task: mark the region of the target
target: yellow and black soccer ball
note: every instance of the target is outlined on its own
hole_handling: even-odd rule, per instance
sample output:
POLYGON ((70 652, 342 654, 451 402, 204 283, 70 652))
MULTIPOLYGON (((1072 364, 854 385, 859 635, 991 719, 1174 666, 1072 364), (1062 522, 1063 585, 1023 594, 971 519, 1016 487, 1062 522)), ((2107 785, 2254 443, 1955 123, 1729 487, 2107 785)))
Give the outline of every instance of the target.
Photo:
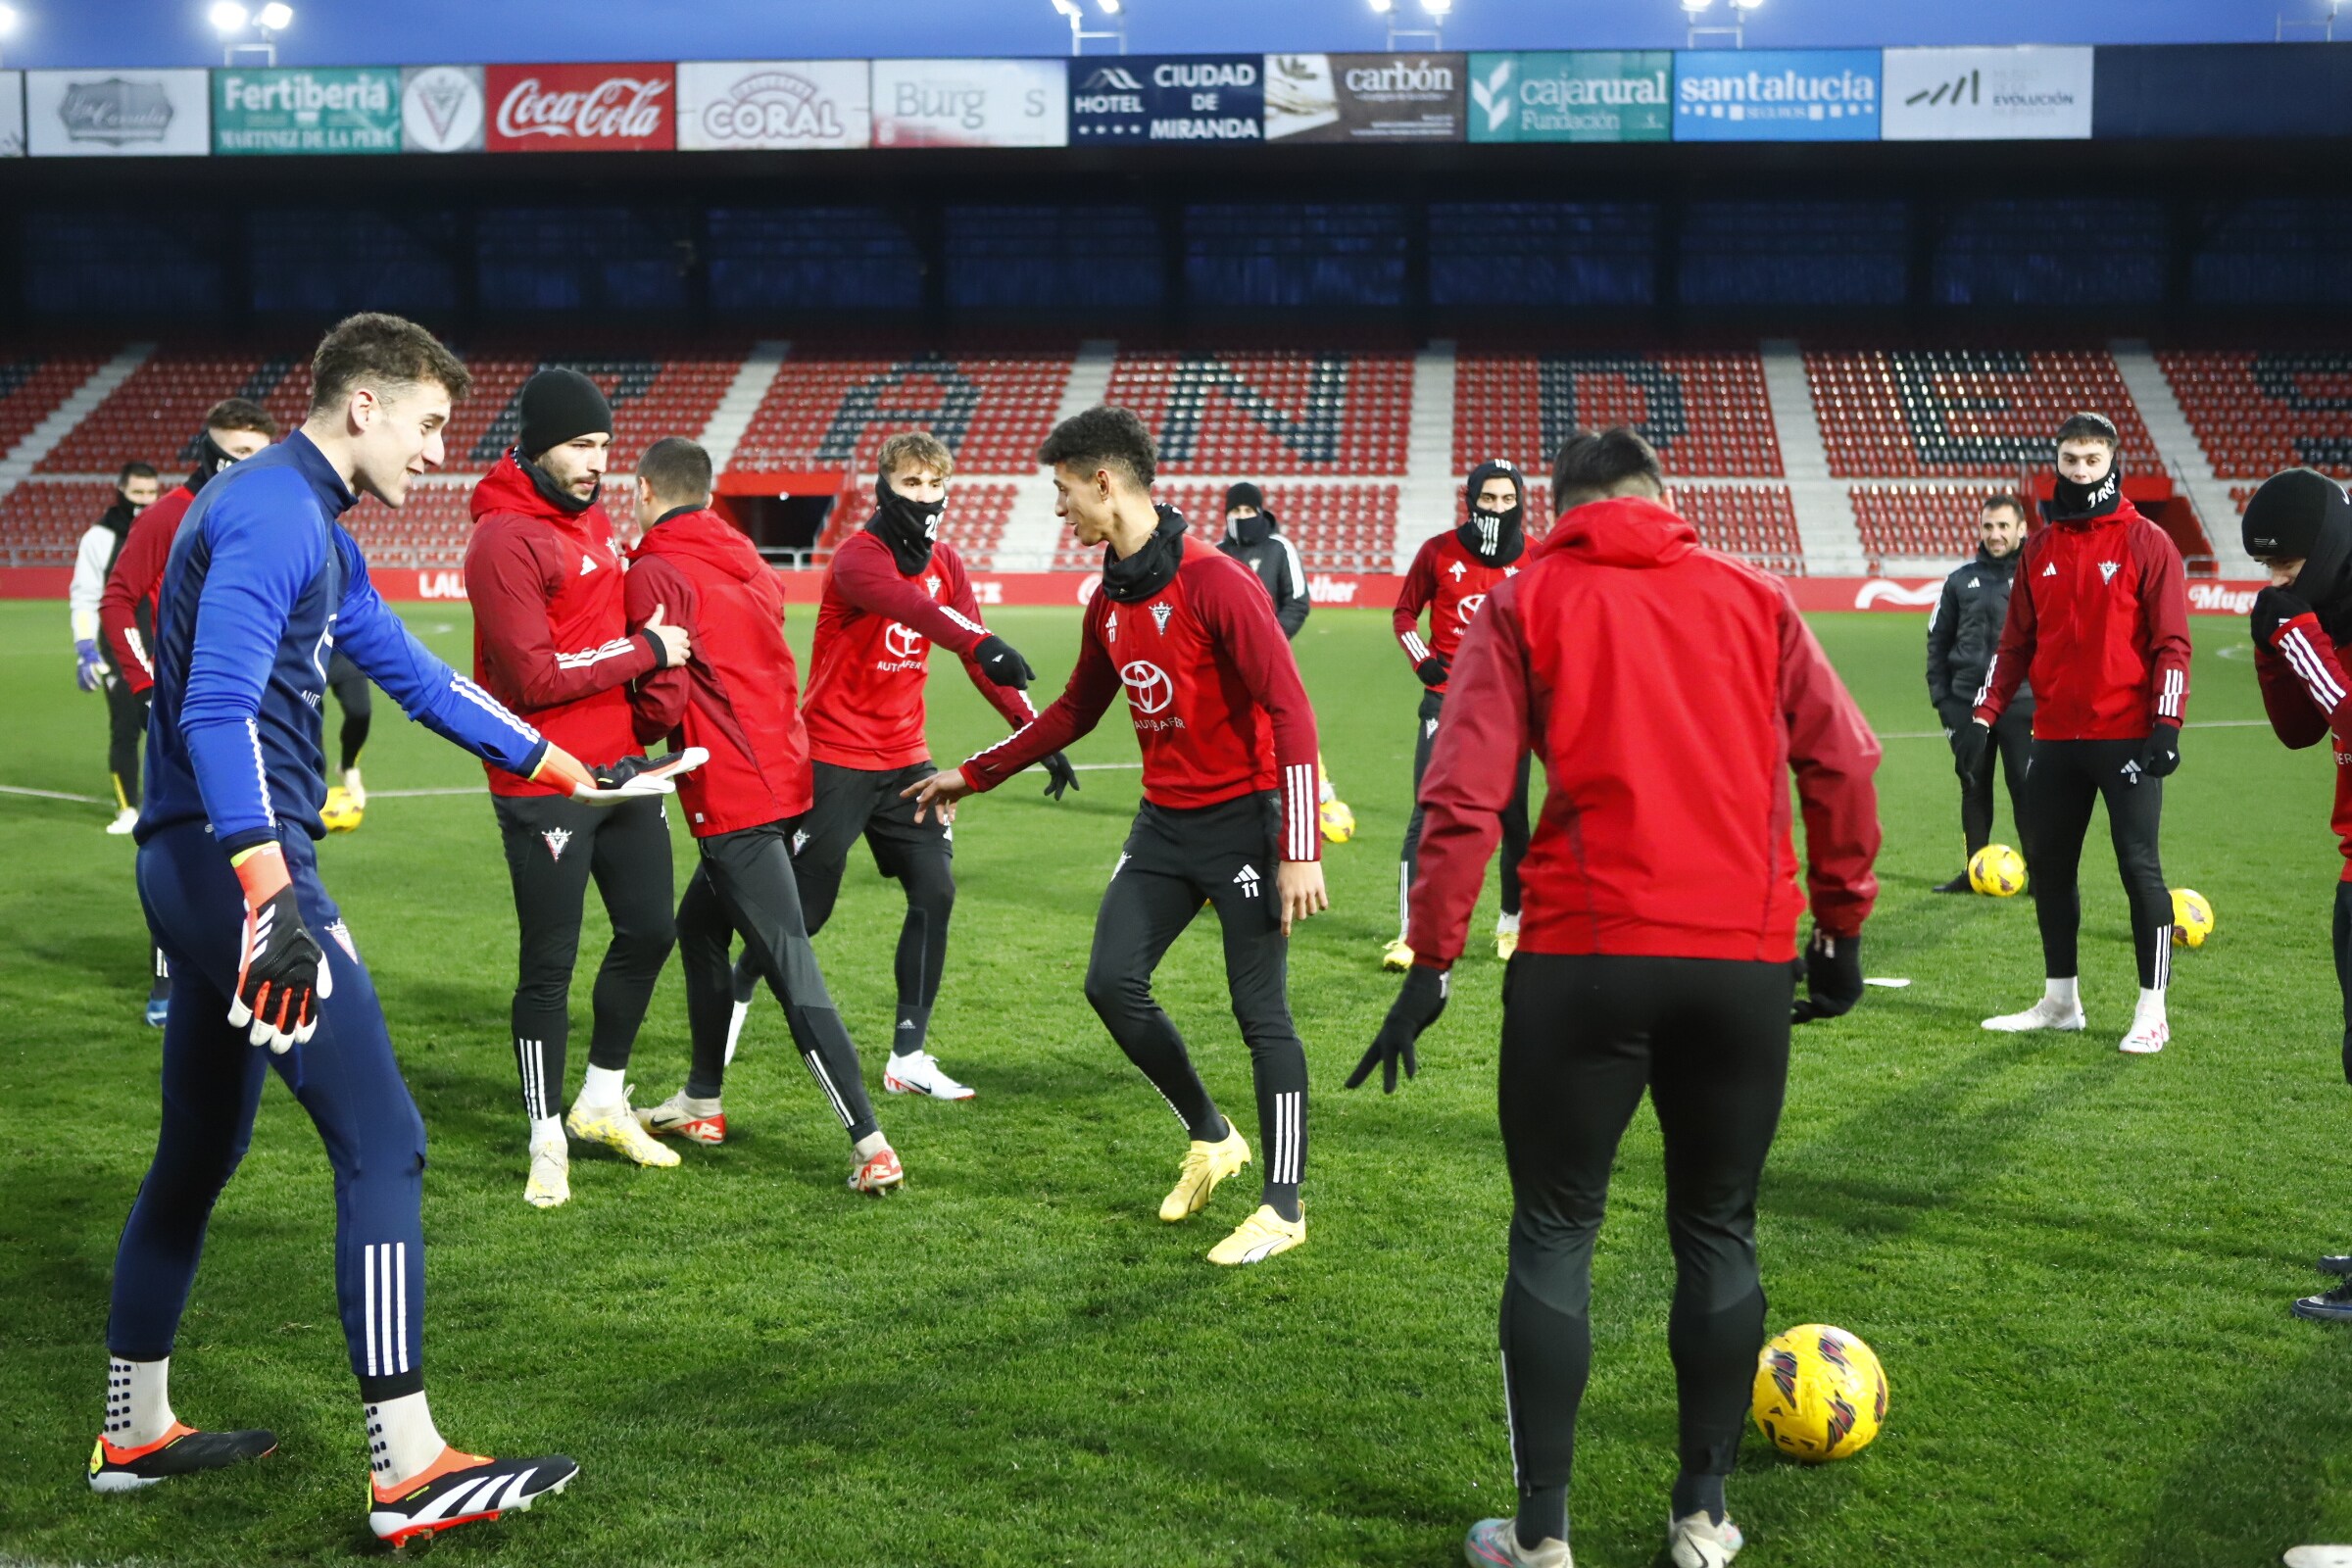
POLYGON ((2022 856, 2013 848, 2004 844, 1988 844, 1970 858, 1968 868, 1970 882, 1976 893, 1996 897, 2011 897, 2023 891, 2027 884, 2027 869, 2022 856))
POLYGON ((1881 1431, 1886 1415, 1889 1389, 1882 1365, 1870 1348, 1854 1335, 1831 1325, 1811 1324, 1794 1327, 1771 1339, 1762 1351, 1753 1387, 1751 1411, 1758 1428, 1781 1452, 1799 1461, 1821 1462, 1848 1457, 1866 1447, 1881 1431))
POLYGON ((2183 888, 2171 890, 2172 919, 2171 939, 2175 945, 2192 948, 2201 947, 2215 929, 2215 915, 2209 900, 2193 890, 2183 888))

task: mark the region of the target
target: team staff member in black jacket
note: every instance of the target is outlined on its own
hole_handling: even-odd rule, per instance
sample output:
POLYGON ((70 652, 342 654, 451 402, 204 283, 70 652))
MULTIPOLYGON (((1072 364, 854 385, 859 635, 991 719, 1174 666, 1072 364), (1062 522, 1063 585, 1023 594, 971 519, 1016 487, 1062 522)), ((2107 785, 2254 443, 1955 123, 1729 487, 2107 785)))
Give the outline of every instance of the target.
MULTIPOLYGON (((1311 605, 1301 561, 1296 547, 1281 533, 1279 518, 1267 509, 1260 486, 1244 481, 1229 487, 1225 499, 1226 532, 1216 548, 1249 567, 1264 584, 1274 604, 1277 621, 1287 639, 1295 639, 1310 613, 1311 605)), ((1319 784, 1318 820, 1320 835, 1331 844, 1345 843, 1353 835, 1353 812, 1340 798, 1327 769, 1318 758, 1319 784)))
MULTIPOLYGON (((2020 844, 2032 864, 2023 791, 2032 733, 2034 707, 2030 686, 2023 686, 1992 731, 1992 746, 1980 749, 1964 744, 1974 700, 1996 651, 2006 616, 2014 571, 2027 530, 2025 508, 2016 497, 2003 493, 1985 500, 1979 518, 1980 548, 1975 559, 1949 575, 1930 622, 1927 649, 1927 680, 1931 698, 1953 749, 1961 788, 1961 812, 1967 856, 1972 858, 1989 842, 1993 815, 1992 779, 1996 750, 2020 844)), ((1972 891, 1965 865, 1961 874, 1936 887, 1936 893, 1960 894, 1972 891)))

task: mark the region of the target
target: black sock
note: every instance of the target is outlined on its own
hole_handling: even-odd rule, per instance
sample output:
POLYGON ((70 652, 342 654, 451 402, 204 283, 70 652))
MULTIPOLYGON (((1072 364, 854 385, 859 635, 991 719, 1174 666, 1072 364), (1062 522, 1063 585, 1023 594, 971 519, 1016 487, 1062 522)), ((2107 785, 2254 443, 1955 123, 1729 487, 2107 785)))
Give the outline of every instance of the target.
POLYGON ((898 1008, 897 1024, 893 1036, 892 1056, 911 1055, 924 1050, 931 1008, 901 1003, 898 1008))
POLYGON ((1566 1485, 1522 1491, 1515 1531, 1519 1545, 1531 1551, 1547 1539, 1568 1540, 1566 1505, 1566 1485))
POLYGON ((1671 1517, 1679 1519, 1703 1510, 1714 1524, 1721 1525, 1727 1514, 1723 1475, 1684 1472, 1679 1475, 1672 1489, 1670 1507, 1671 1517))

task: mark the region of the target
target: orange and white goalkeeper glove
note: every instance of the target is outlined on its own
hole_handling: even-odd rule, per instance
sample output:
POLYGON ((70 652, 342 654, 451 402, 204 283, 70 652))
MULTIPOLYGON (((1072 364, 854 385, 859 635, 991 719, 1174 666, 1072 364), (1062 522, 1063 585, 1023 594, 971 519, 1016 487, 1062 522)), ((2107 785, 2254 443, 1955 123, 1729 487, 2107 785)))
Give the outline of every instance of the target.
POLYGON ((249 1042, 280 1054, 313 1038, 318 1021, 320 1001, 331 995, 331 974, 321 946, 303 924, 281 846, 270 843, 254 847, 232 858, 246 903, 238 980, 227 1019, 234 1027, 249 1028, 249 1042))

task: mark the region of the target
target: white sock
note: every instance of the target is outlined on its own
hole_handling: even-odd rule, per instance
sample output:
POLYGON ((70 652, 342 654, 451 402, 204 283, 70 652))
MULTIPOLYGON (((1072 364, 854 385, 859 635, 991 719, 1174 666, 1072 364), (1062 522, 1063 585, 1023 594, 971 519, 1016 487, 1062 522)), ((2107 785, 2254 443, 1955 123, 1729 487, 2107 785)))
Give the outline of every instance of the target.
POLYGON ((150 1361, 130 1361, 110 1355, 104 1437, 119 1448, 137 1448, 162 1440, 176 1422, 169 1400, 169 1357, 150 1361))
POLYGON ((421 1473, 439 1459, 447 1445, 432 1421, 423 1390, 413 1394, 365 1405, 372 1480, 385 1491, 421 1473))
POLYGON ((2044 1002, 2069 1010, 2079 1009, 2080 1005, 2079 991, 2079 977, 2046 978, 2044 1002))
POLYGON ((855 1151, 860 1160, 869 1159, 879 1152, 890 1148, 885 1136, 877 1131, 856 1142, 855 1151))
POLYGON ((701 1117, 714 1116, 720 1114, 722 1108, 720 1097, 699 1098, 685 1095, 682 1090, 677 1098, 678 1105, 690 1115, 701 1117))
POLYGON ((1496 929, 1496 935, 1517 934, 1520 930, 1521 915, 1512 911, 1499 914, 1496 929))
POLYGON ((573 1103, 602 1107, 616 1104, 625 1099, 626 1087, 623 1070, 602 1068, 592 1064, 587 1067, 582 1086, 573 1103))
POLYGON ((530 1146, 534 1152, 551 1144, 560 1151, 566 1146, 561 1118, 548 1117, 532 1120, 530 1146))
POLYGON ((2152 1020, 2163 1020, 2166 1015, 2166 993, 2164 989, 2143 988, 2139 991, 2135 1016, 2141 1019, 2152 1020))
POLYGON ((343 782, 346 790, 356 804, 365 807, 366 793, 360 768, 354 766, 343 771, 343 782))

